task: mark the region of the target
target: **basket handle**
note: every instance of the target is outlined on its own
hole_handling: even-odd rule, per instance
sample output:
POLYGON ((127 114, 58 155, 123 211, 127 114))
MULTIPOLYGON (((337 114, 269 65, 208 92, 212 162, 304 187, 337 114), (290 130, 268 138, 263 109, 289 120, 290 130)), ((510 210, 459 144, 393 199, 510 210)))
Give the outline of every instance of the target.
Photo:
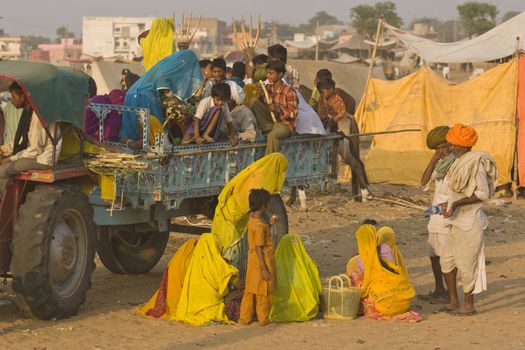
POLYGON ((344 281, 346 281, 348 285, 348 287, 352 287, 352 283, 350 277, 348 275, 344 274, 340 274, 339 276, 336 276, 340 278, 343 283, 343 288, 344 286, 344 281))
POLYGON ((343 279, 339 276, 333 276, 329 278, 329 282, 328 289, 330 290, 334 289, 332 286, 332 283, 336 283, 335 284, 335 289, 342 289, 344 287, 344 283, 343 279))

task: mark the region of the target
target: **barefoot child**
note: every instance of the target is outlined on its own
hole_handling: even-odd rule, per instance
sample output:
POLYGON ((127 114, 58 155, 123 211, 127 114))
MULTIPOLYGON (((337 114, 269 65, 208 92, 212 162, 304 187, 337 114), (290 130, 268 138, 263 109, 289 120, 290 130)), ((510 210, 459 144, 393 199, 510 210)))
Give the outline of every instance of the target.
POLYGON ((216 142, 219 136, 222 119, 224 118, 229 132, 229 141, 232 146, 235 146, 237 142, 231 114, 228 108, 227 103, 231 96, 230 86, 225 83, 218 83, 212 87, 211 96, 203 98, 199 103, 198 107, 192 122, 187 128, 182 143, 185 144, 195 142, 199 144, 216 142))
POLYGON ((269 323, 268 319, 272 304, 272 296, 274 288, 275 274, 275 258, 274 253, 275 249, 270 227, 275 223, 277 218, 274 214, 268 222, 265 215, 271 196, 269 192, 263 189, 253 189, 249 194, 250 217, 248 223, 248 242, 249 246, 245 290, 241 306, 239 323, 246 325, 250 324, 253 318, 254 310, 255 305, 258 321, 261 326, 265 326, 269 323))

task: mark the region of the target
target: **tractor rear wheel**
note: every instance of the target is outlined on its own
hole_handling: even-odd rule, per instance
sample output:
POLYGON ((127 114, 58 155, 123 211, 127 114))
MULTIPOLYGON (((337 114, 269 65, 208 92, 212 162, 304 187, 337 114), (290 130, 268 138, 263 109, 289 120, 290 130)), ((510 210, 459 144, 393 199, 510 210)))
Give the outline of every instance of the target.
POLYGON ((132 232, 113 227, 99 227, 97 234, 97 253, 103 265, 109 270, 114 273, 121 274, 143 274, 148 272, 155 267, 158 262, 161 258, 167 245, 169 237, 169 232, 132 232))
POLYGON ((91 285, 91 276, 94 269, 95 239, 95 226, 93 220, 93 213, 86 196, 76 187, 64 187, 52 185, 40 185, 26 195, 26 200, 20 208, 18 217, 15 223, 12 243, 13 257, 11 263, 11 272, 13 276, 13 289, 23 309, 42 319, 66 318, 77 314, 80 305, 84 303, 87 291, 91 285))

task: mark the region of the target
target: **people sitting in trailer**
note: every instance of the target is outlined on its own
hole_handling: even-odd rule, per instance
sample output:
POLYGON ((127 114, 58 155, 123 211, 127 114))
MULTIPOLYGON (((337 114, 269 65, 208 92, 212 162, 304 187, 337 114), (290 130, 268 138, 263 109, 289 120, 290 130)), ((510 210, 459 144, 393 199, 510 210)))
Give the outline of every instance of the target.
POLYGON ((275 61, 279 61, 285 64, 285 73, 283 77, 284 81, 289 85, 295 89, 299 89, 300 86, 299 81, 299 73, 297 69, 292 65, 287 63, 287 50, 283 45, 278 44, 268 47, 268 61, 270 62, 275 61))
POLYGON ((121 80, 121 89, 125 92, 127 92, 140 78, 140 76, 131 72, 129 69, 125 69, 122 71, 121 80))
POLYGON ((15 108, 22 110, 21 117, 16 130, 14 138, 12 155, 4 158, 0 161, 0 198, 2 198, 6 187, 11 177, 27 170, 44 170, 49 169, 58 161, 62 144, 59 127, 54 123, 50 124, 47 128, 47 132, 38 116, 33 111, 28 100, 19 84, 13 82, 8 89, 11 94, 11 102, 15 108), (56 146, 54 148, 50 135, 56 139, 56 146))
MULTIPOLYGON (((87 136, 96 141, 104 141, 119 142, 119 134, 122 122, 122 117, 120 112, 112 109, 106 116, 103 123, 104 131, 103 140, 100 139, 100 128, 99 119, 96 114, 91 108, 86 108, 84 130, 87 136)), ((114 89, 108 94, 94 96, 89 101, 89 103, 118 105, 122 106, 124 104, 125 92, 119 89, 114 89)))
POLYGON ((227 103, 231 96, 230 84, 222 82, 214 84, 211 90, 211 96, 203 98, 199 103, 197 110, 193 119, 187 126, 182 143, 187 144, 194 142, 198 144, 209 143, 213 143, 219 139, 221 122, 225 121, 229 134, 229 141, 232 146, 236 145, 237 141, 232 116, 228 107, 227 103))
MULTIPOLYGON (((256 122, 255 117, 250 109, 243 104, 237 105, 234 100, 230 99, 228 102, 228 107, 232 116, 234 126, 237 136, 240 141, 251 142, 255 142, 256 138, 256 122)), ((228 129, 226 123, 221 123, 221 137, 225 137, 228 133, 228 129)))
POLYGON ((232 67, 232 77, 229 79, 231 80, 237 84, 241 89, 244 88, 245 84, 244 80, 246 75, 246 65, 242 62, 235 62, 232 67))
POLYGON ((258 86, 259 94, 259 99, 253 102, 251 106, 252 111, 262 132, 268 134, 267 141, 266 154, 268 154, 279 151, 279 140, 290 137, 295 131, 295 122, 298 112, 298 98, 295 90, 289 85, 283 81, 283 77, 286 72, 286 68, 284 63, 280 61, 273 61, 268 63, 267 67, 268 95, 269 101, 266 100, 266 96, 263 90, 258 86))
POLYGON ((204 59, 199 61, 199 64, 202 75, 204 79, 204 80, 201 86, 198 91, 194 94, 194 98, 198 100, 201 98, 204 92, 206 86, 208 82, 213 77, 212 72, 212 61, 208 59, 204 59))
POLYGON ((317 109, 317 104, 320 98, 320 92, 317 88, 318 81, 324 78, 333 78, 331 72, 327 69, 321 69, 316 73, 316 77, 314 79, 314 85, 309 102, 310 106, 311 106, 315 109, 317 109))
POLYGON ((327 131, 334 132, 338 130, 338 124, 347 114, 342 98, 335 93, 335 84, 334 80, 328 77, 324 77, 318 81, 316 87, 320 94, 317 104, 317 112, 324 126, 327 131))
POLYGON ((237 104, 242 104, 245 96, 244 92, 241 87, 234 82, 226 78, 226 62, 221 58, 215 58, 212 63, 212 72, 213 78, 210 79, 206 85, 203 95, 203 97, 207 97, 211 96, 211 90, 214 85, 218 83, 226 83, 230 86, 231 92, 231 98, 234 99, 237 104))
POLYGON ((268 56, 264 54, 260 54, 256 56, 255 56, 252 61, 253 69, 253 73, 251 74, 252 82, 255 83, 266 80, 266 68, 268 61, 268 56))
POLYGON ((2 110, 3 114, 4 124, 3 137, 2 144, 0 147, 1 157, 7 157, 13 154, 13 146, 16 132, 23 110, 15 107, 11 101, 7 101, 5 105, 2 110))
POLYGON ((233 75, 232 74, 232 67, 227 66, 225 70, 225 76, 227 80, 231 80, 233 75))

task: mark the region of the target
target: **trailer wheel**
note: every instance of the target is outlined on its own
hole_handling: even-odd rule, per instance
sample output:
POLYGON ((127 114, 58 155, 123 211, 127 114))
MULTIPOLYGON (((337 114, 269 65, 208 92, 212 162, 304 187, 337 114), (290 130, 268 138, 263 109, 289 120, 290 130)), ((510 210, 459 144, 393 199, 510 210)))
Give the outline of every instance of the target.
POLYGON ((113 227, 99 227, 97 234, 97 253, 103 265, 109 270, 114 273, 121 274, 143 274, 149 272, 158 262, 161 258, 167 245, 169 237, 169 232, 132 232, 126 231, 113 227))
POLYGON ((48 185, 36 186, 34 191, 28 193, 24 204, 20 207, 19 214, 14 226, 14 232, 12 244, 13 256, 11 264, 11 272, 13 276, 13 289, 23 309, 42 319, 66 318, 77 314, 80 305, 84 303, 87 291, 91 285, 91 276, 94 269, 95 239, 95 226, 93 222, 93 213, 86 196, 77 188, 48 185))
POLYGON ((274 236, 275 244, 277 245, 282 237, 288 233, 288 220, 286 208, 284 202, 279 194, 274 194, 271 198, 267 211, 269 215, 275 214, 278 218, 272 229, 272 233, 274 236))

